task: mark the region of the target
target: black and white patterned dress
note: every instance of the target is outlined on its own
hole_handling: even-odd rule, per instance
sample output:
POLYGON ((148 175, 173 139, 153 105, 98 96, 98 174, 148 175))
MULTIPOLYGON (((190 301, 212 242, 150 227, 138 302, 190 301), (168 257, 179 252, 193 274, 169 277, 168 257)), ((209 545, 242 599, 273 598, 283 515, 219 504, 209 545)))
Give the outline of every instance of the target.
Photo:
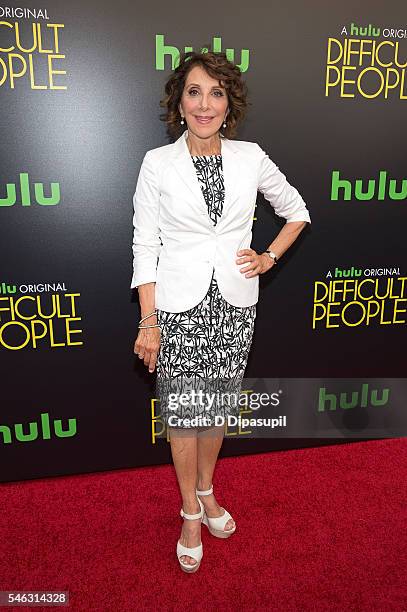
MULTIPOLYGON (((168 312, 157 309, 157 319, 161 329, 161 343, 157 361, 157 392, 160 402, 158 411, 167 426, 186 428, 222 425, 220 417, 226 420, 227 415, 238 415, 240 407, 238 398, 252 340, 256 315, 256 305, 245 307, 237 307, 226 302, 219 290, 214 268, 210 284, 205 296, 201 302, 189 310, 177 313, 168 312), (182 402, 169 400, 179 397, 180 393, 186 394, 182 402), (206 400, 206 393, 212 394, 212 404, 206 400), (197 417, 194 423, 189 420, 197 417)), ((215 226, 223 211, 224 187, 221 154, 206 156, 191 156, 207 206, 209 215, 215 226)))

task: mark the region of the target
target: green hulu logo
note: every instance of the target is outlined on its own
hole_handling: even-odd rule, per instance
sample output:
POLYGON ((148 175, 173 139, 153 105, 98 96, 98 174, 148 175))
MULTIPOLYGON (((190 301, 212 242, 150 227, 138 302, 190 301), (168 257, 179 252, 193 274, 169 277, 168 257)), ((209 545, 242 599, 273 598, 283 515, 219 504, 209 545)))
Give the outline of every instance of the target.
POLYGON ((366 36, 379 37, 381 30, 379 27, 375 27, 370 24, 364 27, 351 23, 350 30, 350 36, 366 36))
POLYGON ((2 435, 4 444, 9 444, 16 441, 21 442, 31 442, 38 439, 47 440, 53 437, 61 438, 72 437, 76 435, 77 431, 75 418, 68 418, 68 429, 63 430, 61 418, 53 420, 53 425, 51 430, 50 418, 48 413, 41 413, 40 418, 40 422, 34 421, 28 423, 28 432, 26 432, 27 426, 21 423, 16 423, 14 426, 0 425, 0 432, 2 435))
POLYGON ((0 285, 0 294, 4 295, 9 294, 15 294, 16 292, 16 285, 11 285, 4 283, 6 282, 1 282, 0 285))
MULTIPOLYGON (((166 45, 164 42, 164 34, 157 34, 155 38, 156 48, 156 70, 165 70, 165 56, 171 56, 171 69, 173 70, 179 65, 180 55, 180 51, 176 46, 170 45, 166 45)), ((242 49, 240 53, 240 64, 235 58, 235 49, 226 49, 225 52, 228 60, 234 62, 239 68, 241 72, 247 72, 249 65, 249 49, 242 49)), ((212 42, 212 51, 217 52, 222 52, 222 41, 220 37, 213 37, 212 42)), ((193 47, 185 46, 185 52, 194 51, 193 47)), ((210 50, 206 48, 201 48, 200 52, 206 53, 210 50)))
POLYGON ((372 389, 369 394, 369 383, 363 383, 360 391, 346 392, 340 392, 339 399, 335 393, 326 393, 327 389, 324 387, 319 388, 318 412, 324 412, 328 404, 328 406, 330 411, 335 411, 338 407, 344 410, 350 409, 358 407, 365 408, 369 406, 382 406, 386 405, 389 399, 389 389, 387 388, 383 389, 380 398, 378 389, 372 389))
POLYGON ((362 269, 353 267, 346 269, 335 268, 334 278, 351 278, 358 277, 362 276, 362 269))
POLYGON ((354 199, 362 201, 377 200, 385 200, 387 196, 389 199, 398 201, 407 199, 407 179, 402 179, 401 184, 401 189, 397 191, 397 179, 390 179, 387 185, 387 171, 381 170, 379 173, 379 179, 369 179, 364 189, 364 179, 356 179, 353 188, 351 180, 340 179, 338 170, 332 171, 331 186, 331 200, 336 201, 340 200, 347 201, 354 199))
MULTIPOLYGON (((19 173, 19 191, 17 191, 17 185, 13 183, 6 183, 6 197, 0 199, 0 205, 5 207, 12 206, 17 203, 17 193, 20 198, 20 202, 22 206, 31 206, 31 198, 29 177, 28 173, 19 173)), ((44 183, 34 183, 34 194, 36 203, 42 205, 57 205, 60 201, 60 187, 58 182, 51 182, 51 196, 44 196, 44 183)))

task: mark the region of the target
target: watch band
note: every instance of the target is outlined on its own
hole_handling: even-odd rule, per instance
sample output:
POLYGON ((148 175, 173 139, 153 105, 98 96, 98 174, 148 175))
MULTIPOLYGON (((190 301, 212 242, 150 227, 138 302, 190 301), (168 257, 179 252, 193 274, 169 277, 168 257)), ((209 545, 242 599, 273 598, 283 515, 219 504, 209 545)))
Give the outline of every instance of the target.
POLYGON ((275 264, 277 264, 278 260, 278 259, 274 252, 270 250, 266 250, 265 252, 269 254, 270 257, 274 259, 275 264))

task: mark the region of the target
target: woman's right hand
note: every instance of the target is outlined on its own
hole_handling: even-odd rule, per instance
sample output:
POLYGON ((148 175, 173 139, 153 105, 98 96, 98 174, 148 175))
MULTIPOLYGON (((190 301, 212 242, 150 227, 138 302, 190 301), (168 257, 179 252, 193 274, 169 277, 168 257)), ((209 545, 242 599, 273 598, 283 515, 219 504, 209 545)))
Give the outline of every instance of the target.
POLYGON ((134 353, 138 354, 139 358, 144 360, 144 364, 149 367, 149 372, 152 373, 155 369, 161 341, 161 331, 159 327, 140 329, 134 345, 134 353))

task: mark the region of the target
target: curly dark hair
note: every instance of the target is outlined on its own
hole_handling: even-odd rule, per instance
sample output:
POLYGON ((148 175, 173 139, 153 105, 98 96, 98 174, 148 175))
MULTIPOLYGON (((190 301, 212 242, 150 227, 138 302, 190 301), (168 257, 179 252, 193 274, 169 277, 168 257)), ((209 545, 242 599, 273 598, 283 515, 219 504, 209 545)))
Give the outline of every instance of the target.
POLYGON ((225 52, 204 51, 207 47, 203 47, 201 52, 189 51, 180 53, 179 63, 165 83, 165 91, 166 95, 160 102, 160 106, 166 108, 166 112, 160 115, 160 119, 166 122, 169 135, 176 140, 184 132, 185 126, 180 124, 181 118, 178 107, 181 99, 188 73, 195 65, 199 65, 213 78, 218 79, 219 85, 225 87, 228 99, 229 112, 227 116, 227 127, 222 129, 222 133, 228 138, 232 138, 236 136, 238 126, 246 116, 247 108, 251 103, 247 100, 248 88, 237 65, 228 60, 225 52))

